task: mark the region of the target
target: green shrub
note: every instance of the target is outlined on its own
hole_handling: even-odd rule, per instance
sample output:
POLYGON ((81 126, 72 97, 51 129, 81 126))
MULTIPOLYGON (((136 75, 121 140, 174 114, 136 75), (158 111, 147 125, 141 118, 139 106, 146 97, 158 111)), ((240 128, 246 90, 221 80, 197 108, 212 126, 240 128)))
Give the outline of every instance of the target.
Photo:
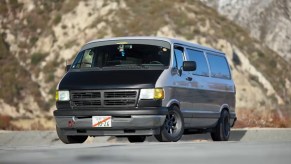
POLYGON ((61 24, 61 28, 64 30, 67 29, 67 25, 63 24, 62 26, 61 24))
POLYGON ((68 42, 65 44, 65 49, 68 49, 72 47, 77 43, 75 42, 77 41, 73 40, 68 42))
POLYGON ((62 8, 61 9, 62 13, 64 13, 64 14, 69 12, 73 10, 79 3, 79 0, 68 0, 70 1, 66 1, 66 2, 62 4, 62 8))
POLYGON ((18 0, 10 0, 8 1, 10 6, 13 10, 15 10, 23 7, 23 4, 18 2, 18 0))
POLYGON ((47 75, 46 80, 47 82, 51 82, 54 81, 55 76, 54 75, 52 72, 51 73, 47 75))
POLYGON ((9 45, 5 42, 4 37, 3 39, 0 35, 0 60, 6 56, 7 54, 8 56, 9 50, 8 52, 9 45))
POLYGON ((56 25, 60 23, 62 19, 62 16, 59 14, 57 14, 53 21, 54 24, 56 25))
POLYGON ((269 67, 270 65, 271 69, 276 69, 277 65, 277 62, 274 60, 270 60, 269 63, 269 67))
POLYGON ((255 83, 259 83, 259 79, 258 76, 253 75, 249 75, 249 79, 252 81, 257 82, 255 83))
POLYGON ((258 51, 258 55, 261 59, 262 58, 265 56, 263 52, 262 51, 258 51))
POLYGON ((40 63, 48 54, 47 53, 43 53, 37 52, 38 53, 33 53, 31 57, 31 64, 36 65, 40 63))
POLYGON ((0 14, 3 15, 7 14, 8 12, 8 10, 6 2, 5 1, 0 3, 2 3, 0 6, 0 14))
POLYGON ((39 38, 36 36, 32 36, 30 39, 30 43, 32 46, 37 42, 39 38))

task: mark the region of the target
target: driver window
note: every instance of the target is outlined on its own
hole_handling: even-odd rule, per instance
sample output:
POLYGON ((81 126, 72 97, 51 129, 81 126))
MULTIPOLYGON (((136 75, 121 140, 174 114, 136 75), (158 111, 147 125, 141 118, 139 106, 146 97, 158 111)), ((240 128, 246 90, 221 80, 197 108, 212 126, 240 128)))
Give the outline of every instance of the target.
POLYGON ((183 48, 181 47, 175 47, 174 51, 175 55, 176 62, 176 66, 179 70, 182 66, 183 64, 184 55, 183 54, 183 48))
POLYGON ((86 50, 84 53, 83 58, 81 64, 81 68, 87 68, 91 67, 94 54, 92 50, 86 50))

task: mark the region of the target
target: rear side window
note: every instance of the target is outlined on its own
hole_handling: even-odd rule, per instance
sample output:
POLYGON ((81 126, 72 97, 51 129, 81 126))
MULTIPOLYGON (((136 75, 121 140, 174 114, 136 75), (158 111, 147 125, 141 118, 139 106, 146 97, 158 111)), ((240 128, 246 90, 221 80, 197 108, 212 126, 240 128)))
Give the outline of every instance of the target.
POLYGON ((220 56, 212 54, 207 54, 207 56, 209 63, 211 71, 211 77, 226 79, 230 79, 231 78, 230 71, 228 65, 228 64, 225 57, 224 56, 220 56))
POLYGON ((201 51, 187 49, 187 52, 189 57, 189 61, 195 61, 196 63, 197 68, 196 69, 193 74, 203 76, 209 76, 209 71, 208 66, 204 53, 201 51))

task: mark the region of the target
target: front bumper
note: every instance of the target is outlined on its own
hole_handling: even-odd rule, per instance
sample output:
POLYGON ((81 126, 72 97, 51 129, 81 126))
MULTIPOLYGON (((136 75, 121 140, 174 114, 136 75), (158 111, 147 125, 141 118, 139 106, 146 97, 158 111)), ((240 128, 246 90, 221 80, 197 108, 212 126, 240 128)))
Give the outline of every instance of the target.
POLYGON ((87 110, 74 110, 70 109, 66 110, 58 110, 54 111, 54 114, 56 121, 57 126, 61 129, 64 135, 79 135, 100 136, 107 135, 118 136, 141 135, 150 135, 159 134, 159 128, 163 125, 167 112, 167 108, 157 107, 155 108, 138 108, 122 110, 123 109, 109 109, 87 110), (98 127, 92 127, 92 116, 112 116, 111 123, 112 127, 106 127, 102 128, 98 127))

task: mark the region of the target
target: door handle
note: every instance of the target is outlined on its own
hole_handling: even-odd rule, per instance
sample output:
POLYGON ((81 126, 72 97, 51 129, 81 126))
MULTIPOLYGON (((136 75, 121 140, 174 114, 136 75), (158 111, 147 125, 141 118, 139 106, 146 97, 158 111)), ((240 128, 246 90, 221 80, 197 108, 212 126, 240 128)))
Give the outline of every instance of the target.
POLYGON ((187 77, 186 80, 188 81, 192 81, 192 77, 187 77))

